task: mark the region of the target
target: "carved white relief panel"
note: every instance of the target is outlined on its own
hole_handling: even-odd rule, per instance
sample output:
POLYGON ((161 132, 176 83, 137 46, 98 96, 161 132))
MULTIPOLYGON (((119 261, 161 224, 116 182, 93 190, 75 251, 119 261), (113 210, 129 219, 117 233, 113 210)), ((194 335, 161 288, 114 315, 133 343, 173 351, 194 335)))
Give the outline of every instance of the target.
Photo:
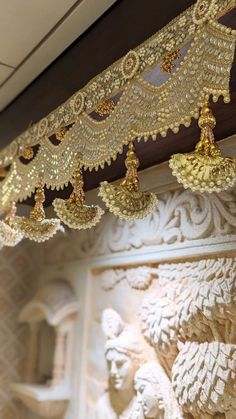
POLYGON ((113 418, 128 419, 161 418, 166 419, 222 417, 232 419, 236 418, 236 346, 235 319, 236 309, 235 286, 235 275, 236 257, 206 259, 194 261, 128 268, 103 270, 94 277, 91 299, 91 317, 89 339, 87 390, 88 417, 99 419, 113 418), (123 399, 122 390, 131 395, 126 405, 123 399), (128 387, 121 389, 126 377, 128 387), (129 281, 136 274, 139 281, 129 281))
MULTIPOLYGON (((86 301, 83 327, 86 331, 86 348, 83 360, 82 388, 86 387, 82 400, 87 406, 86 414, 79 415, 77 419, 139 419, 152 418, 176 419, 181 417, 198 419, 219 418, 235 419, 234 390, 236 376, 235 365, 235 287, 236 211, 235 191, 209 195, 194 193, 179 188, 159 195, 160 204, 153 214, 141 221, 126 223, 107 213, 96 228, 87 232, 72 232, 57 236, 45 245, 44 261, 49 270, 56 266, 61 270, 67 262, 76 271, 76 266, 83 263, 89 273, 94 269, 88 289, 89 297, 86 301), (132 362, 132 352, 120 344, 124 331, 134 329, 139 343, 145 356, 140 365, 132 362), (122 410, 122 400, 114 387, 115 381, 119 382, 121 373, 113 372, 124 367, 128 378, 131 373, 133 385, 130 391, 126 408, 122 410), (111 336, 104 322, 110 309, 112 328, 116 323, 116 336, 111 336), (107 342, 117 340, 112 350, 106 351, 107 342), (112 379, 115 398, 110 398, 112 379), (158 373, 165 385, 161 386, 157 377, 158 373)), ((73 410, 68 419, 75 419, 73 410)), ((75 396, 81 389, 75 387, 75 396)), ((82 278, 78 282, 84 283, 86 279, 82 278)))

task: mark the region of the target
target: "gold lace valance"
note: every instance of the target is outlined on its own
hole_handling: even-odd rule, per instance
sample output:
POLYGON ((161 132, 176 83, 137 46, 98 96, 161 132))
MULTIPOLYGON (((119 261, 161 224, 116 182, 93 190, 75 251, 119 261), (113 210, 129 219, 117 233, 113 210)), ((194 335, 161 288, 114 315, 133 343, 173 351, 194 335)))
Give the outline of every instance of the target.
POLYGON ((69 183, 78 165, 78 155, 82 166, 91 170, 103 167, 105 163, 110 164, 122 150, 124 145, 136 139, 146 139, 151 135, 155 140, 158 133, 165 137, 169 128, 177 133, 181 124, 189 127, 192 117, 197 118, 206 99, 211 95, 216 102, 221 95, 227 103, 230 99, 229 82, 235 47, 236 32, 218 23, 216 19, 235 6, 235 0, 202 0, 203 6, 207 7, 204 13, 195 6, 191 7, 143 44, 99 75, 80 91, 76 93, 65 103, 21 135, 0 153, 0 166, 6 168, 10 165, 6 177, 0 184, 0 212, 13 200, 23 200, 32 194, 40 181, 46 184, 47 188, 60 189, 69 183), (152 82, 151 74, 163 67, 169 69, 165 65, 165 58, 187 45, 188 51, 173 74, 161 85, 152 82), (25 148, 37 146, 34 157, 26 164, 20 160, 25 148), (99 117, 99 105, 102 110, 103 101, 108 98, 114 98, 107 117, 99 117), (55 134, 62 127, 68 128, 59 145, 54 145, 49 137, 55 134))

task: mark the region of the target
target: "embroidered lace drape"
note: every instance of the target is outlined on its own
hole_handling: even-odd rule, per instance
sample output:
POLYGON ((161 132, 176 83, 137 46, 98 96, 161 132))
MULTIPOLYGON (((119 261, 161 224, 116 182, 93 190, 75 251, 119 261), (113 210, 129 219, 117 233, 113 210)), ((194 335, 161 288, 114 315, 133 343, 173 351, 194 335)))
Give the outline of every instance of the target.
POLYGON ((0 212, 13 200, 23 200, 32 194, 41 180, 48 188, 59 189, 68 185, 78 165, 78 158, 84 168, 93 169, 103 168, 105 163, 110 164, 122 150, 124 145, 136 139, 147 139, 150 135, 154 140, 158 134, 166 137, 168 128, 177 133, 181 124, 189 126, 193 117, 198 118, 200 108, 211 94, 215 102, 222 95, 225 102, 230 101, 229 82, 235 47, 236 32, 218 23, 216 18, 236 6, 235 0, 205 1, 210 11, 210 21, 206 11, 203 18, 199 18, 196 5, 188 9, 150 39, 99 75, 61 106, 21 135, 0 153, 0 167, 9 169, 6 176, 0 183, 0 212), (187 52, 174 73, 160 86, 148 81, 148 75, 160 67, 164 57, 172 51, 180 49, 189 43, 187 52), (106 98, 113 98, 110 115, 98 119, 98 107, 106 98), (37 145, 37 150, 34 157, 25 164, 20 159, 25 149, 37 145), (54 145, 49 138, 62 127, 68 128, 59 145, 54 145))

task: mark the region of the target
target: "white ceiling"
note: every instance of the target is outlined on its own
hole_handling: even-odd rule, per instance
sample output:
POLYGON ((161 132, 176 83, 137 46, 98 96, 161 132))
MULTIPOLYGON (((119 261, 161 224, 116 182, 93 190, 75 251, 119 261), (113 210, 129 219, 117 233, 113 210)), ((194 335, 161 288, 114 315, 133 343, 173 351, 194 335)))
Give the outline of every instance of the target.
POLYGON ((0 112, 61 53, 80 35, 117 0, 7 0, 0 0, 0 112))

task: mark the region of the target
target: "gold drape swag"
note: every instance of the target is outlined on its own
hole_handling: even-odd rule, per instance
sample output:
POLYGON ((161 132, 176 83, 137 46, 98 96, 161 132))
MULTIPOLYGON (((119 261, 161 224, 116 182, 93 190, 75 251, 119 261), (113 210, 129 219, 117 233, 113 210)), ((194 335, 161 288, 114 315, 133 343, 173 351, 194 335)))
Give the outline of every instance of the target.
POLYGON ((103 168, 105 163, 109 164, 123 151, 123 146, 135 140, 147 139, 150 135, 155 140, 158 134, 165 137, 169 129, 176 133, 181 125, 189 126, 192 118, 198 118, 200 110, 211 95, 215 102, 221 95, 227 103, 230 99, 229 82, 235 47, 236 32, 217 22, 217 18, 236 6, 235 0, 203 0, 196 3, 151 38, 99 75, 80 91, 76 93, 65 103, 14 140, 10 145, 0 152, 0 165, 2 169, 11 167, 0 184, 0 213, 13 201, 22 201, 31 195, 40 182, 50 188, 58 190, 68 185, 78 167, 78 159, 81 167, 88 170, 103 168), (147 74, 163 62, 163 58, 172 51, 181 49, 186 43, 190 44, 187 53, 177 69, 166 82, 158 87, 147 80, 147 74), (54 145, 49 138, 63 127, 67 127, 58 145, 54 145), (101 120, 94 119, 91 114, 96 108, 108 112, 110 107, 110 114, 101 120), (120 97, 109 105, 102 104, 106 99, 120 97), (20 159, 24 152, 29 161, 25 164, 20 159), (34 157, 29 148, 37 145, 37 150, 34 157), (207 8, 201 18, 202 8, 201 3, 207 8))

